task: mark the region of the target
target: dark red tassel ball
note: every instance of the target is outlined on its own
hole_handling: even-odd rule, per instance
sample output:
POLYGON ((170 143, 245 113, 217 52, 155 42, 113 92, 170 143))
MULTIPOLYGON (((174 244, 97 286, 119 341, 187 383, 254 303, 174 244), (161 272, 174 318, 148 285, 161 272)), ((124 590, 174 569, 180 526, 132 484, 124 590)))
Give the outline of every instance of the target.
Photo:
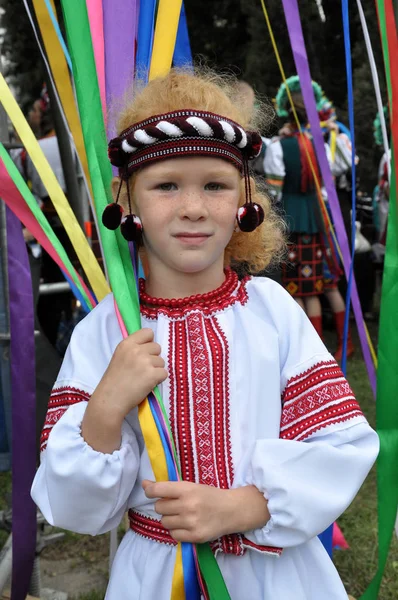
POLYGON ((264 213, 263 209, 259 204, 255 203, 246 203, 238 210, 237 219, 240 230, 244 232, 252 232, 263 222, 264 218, 264 213))
POLYGON ((102 217, 102 222, 105 227, 111 230, 116 230, 120 226, 122 217, 123 209, 118 203, 112 203, 107 205, 103 212, 102 217))
POLYGON ((127 241, 134 242, 140 245, 142 240, 142 225, 140 219, 136 215, 130 214, 123 219, 121 226, 121 232, 123 236, 127 241))

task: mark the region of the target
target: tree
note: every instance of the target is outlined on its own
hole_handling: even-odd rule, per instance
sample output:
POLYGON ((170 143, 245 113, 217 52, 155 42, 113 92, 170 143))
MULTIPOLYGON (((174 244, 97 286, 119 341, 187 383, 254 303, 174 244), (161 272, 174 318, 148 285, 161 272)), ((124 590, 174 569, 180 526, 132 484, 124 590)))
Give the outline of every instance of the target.
MULTIPOLYGON (((47 75, 41 54, 28 16, 22 0, 0 0, 1 20, 1 26, 3 30, 0 48, 3 62, 4 75, 16 91, 18 102, 26 110, 40 94, 42 87, 47 75)), ((60 0, 56 0, 55 5, 60 16, 60 0)))

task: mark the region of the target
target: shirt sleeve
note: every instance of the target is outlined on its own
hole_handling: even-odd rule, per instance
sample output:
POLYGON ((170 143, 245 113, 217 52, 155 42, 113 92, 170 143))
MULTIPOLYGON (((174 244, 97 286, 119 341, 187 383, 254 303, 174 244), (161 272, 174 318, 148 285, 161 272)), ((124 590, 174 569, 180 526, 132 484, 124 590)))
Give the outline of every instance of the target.
POLYGON ((280 140, 275 138, 267 147, 264 162, 264 166, 266 182, 270 192, 278 200, 283 188, 284 179, 286 174, 282 146, 280 140))
POLYGON ((378 436, 368 424, 340 368, 326 349, 303 311, 285 291, 281 289, 273 300, 274 312, 280 337, 281 391, 282 412, 279 439, 258 439, 247 452, 241 468, 242 478, 236 485, 255 485, 266 497, 271 518, 263 528, 245 534, 250 540, 259 545, 283 548, 301 544, 318 535, 336 520, 353 500, 377 457, 379 446, 378 436))
POLYGON ((347 135, 341 133, 336 136, 336 147, 334 159, 331 164, 332 174, 337 177, 339 177, 351 169, 352 164, 352 147, 351 142, 347 135))
POLYGON ((113 297, 109 296, 75 328, 57 380, 51 395, 41 441, 41 463, 32 486, 32 497, 50 524, 80 533, 97 534, 106 532, 118 525, 126 509, 129 498, 137 477, 140 455, 136 435, 127 420, 123 422, 120 448, 111 454, 106 454, 96 451, 87 444, 81 434, 81 425, 90 397, 106 370, 117 343, 122 339, 113 308, 113 297))

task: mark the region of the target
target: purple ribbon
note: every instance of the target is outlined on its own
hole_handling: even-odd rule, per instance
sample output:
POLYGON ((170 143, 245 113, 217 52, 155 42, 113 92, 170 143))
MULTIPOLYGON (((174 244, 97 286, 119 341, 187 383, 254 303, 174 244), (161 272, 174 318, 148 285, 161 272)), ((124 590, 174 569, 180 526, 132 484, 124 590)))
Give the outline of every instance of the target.
POLYGON ((134 73, 137 18, 137 0, 103 0, 103 21, 105 44, 105 73, 106 101, 109 113, 107 132, 109 140, 116 136, 116 125, 112 109, 122 99, 128 87, 132 85, 134 73))
POLYGON ((20 221, 7 206, 6 208, 9 294, 10 306, 10 332, 11 336, 10 349, 12 413, 12 537, 12 600, 25 600, 28 593, 35 555, 36 545, 36 507, 30 495, 31 486, 35 475, 36 465, 36 422, 34 316, 33 296, 29 261, 20 221))
MULTIPOLYGON (((319 165, 326 190, 338 241, 342 253, 344 270, 348 282, 351 263, 351 255, 340 206, 325 150, 323 135, 320 125, 315 99, 312 87, 312 82, 302 29, 297 0, 282 0, 289 35, 297 72, 299 76, 302 94, 307 113, 319 165)), ((364 322, 355 280, 353 277, 352 286, 352 304, 363 354, 374 396, 376 395, 376 375, 365 330, 364 322)))

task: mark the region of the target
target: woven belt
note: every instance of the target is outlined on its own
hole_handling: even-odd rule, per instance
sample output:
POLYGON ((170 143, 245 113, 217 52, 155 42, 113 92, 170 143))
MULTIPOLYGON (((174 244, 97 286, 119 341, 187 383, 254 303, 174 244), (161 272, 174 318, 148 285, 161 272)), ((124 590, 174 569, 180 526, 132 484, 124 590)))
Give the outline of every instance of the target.
MULTIPOLYGON (((161 543, 169 545, 176 546, 177 542, 170 534, 169 530, 164 527, 160 521, 146 516, 134 510, 130 509, 128 514, 131 530, 142 537, 161 543)), ((249 549, 262 553, 277 556, 281 555, 283 549, 272 547, 259 545, 252 542, 241 534, 231 534, 222 537, 210 543, 211 548, 216 555, 219 552, 241 556, 249 549)))

